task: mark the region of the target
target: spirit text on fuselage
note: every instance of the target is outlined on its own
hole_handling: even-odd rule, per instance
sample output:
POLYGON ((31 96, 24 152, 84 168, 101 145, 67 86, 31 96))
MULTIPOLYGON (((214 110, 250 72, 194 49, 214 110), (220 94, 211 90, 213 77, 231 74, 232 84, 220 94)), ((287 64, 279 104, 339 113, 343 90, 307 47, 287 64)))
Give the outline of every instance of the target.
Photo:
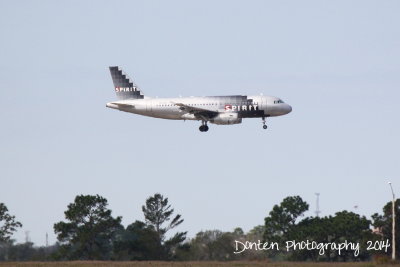
POLYGON ((252 111, 258 110, 258 105, 234 105, 228 104, 226 105, 225 106, 225 111, 252 111))

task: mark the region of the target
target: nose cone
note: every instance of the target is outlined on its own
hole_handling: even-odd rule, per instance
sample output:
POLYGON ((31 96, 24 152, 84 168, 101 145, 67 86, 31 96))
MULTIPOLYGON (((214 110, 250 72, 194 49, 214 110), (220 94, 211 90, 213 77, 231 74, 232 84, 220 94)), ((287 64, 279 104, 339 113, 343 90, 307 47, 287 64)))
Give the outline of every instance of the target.
POLYGON ((281 103, 283 102, 276 104, 278 103, 271 104, 271 105, 268 110, 268 106, 267 109, 270 115, 275 116, 280 116, 285 115, 291 112, 292 110, 292 108, 289 104, 285 103, 281 103))
POLYGON ((284 114, 287 114, 291 112, 292 111, 292 107, 290 105, 286 104, 285 111, 286 113, 284 114))
POLYGON ((282 103, 279 107, 278 115, 285 115, 291 112, 292 111, 292 107, 289 105, 285 103, 283 105, 282 103))

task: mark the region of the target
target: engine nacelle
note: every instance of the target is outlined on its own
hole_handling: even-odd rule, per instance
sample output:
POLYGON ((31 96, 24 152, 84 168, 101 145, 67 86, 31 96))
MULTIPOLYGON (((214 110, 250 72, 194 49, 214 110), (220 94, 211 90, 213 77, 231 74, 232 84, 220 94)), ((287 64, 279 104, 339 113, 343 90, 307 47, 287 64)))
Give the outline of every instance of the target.
POLYGON ((222 125, 238 124, 242 122, 242 118, 240 118, 238 117, 238 113, 228 112, 230 113, 221 113, 217 115, 217 116, 210 120, 211 123, 222 125))

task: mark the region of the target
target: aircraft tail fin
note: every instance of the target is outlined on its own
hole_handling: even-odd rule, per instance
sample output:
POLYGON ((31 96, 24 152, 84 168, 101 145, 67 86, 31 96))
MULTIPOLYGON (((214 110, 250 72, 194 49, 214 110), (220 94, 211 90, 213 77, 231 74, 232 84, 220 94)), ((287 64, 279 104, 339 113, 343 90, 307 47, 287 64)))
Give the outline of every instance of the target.
POLYGON ((139 87, 135 84, 133 80, 128 77, 120 67, 116 66, 111 66, 109 67, 112 78, 114 84, 114 88, 118 99, 143 99, 144 97, 139 87))

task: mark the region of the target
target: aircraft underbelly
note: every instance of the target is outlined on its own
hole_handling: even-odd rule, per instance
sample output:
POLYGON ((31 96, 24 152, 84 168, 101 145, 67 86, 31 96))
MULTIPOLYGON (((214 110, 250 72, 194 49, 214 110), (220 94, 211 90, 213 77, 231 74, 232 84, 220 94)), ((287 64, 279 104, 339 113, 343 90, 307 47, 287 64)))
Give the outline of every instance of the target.
POLYGON ((264 115, 264 110, 255 110, 253 111, 243 111, 239 112, 239 116, 242 118, 256 118, 263 117, 264 115))
POLYGON ((167 119, 177 120, 181 119, 182 114, 181 113, 177 111, 167 110, 161 110, 151 109, 153 110, 146 115, 151 117, 167 119))

